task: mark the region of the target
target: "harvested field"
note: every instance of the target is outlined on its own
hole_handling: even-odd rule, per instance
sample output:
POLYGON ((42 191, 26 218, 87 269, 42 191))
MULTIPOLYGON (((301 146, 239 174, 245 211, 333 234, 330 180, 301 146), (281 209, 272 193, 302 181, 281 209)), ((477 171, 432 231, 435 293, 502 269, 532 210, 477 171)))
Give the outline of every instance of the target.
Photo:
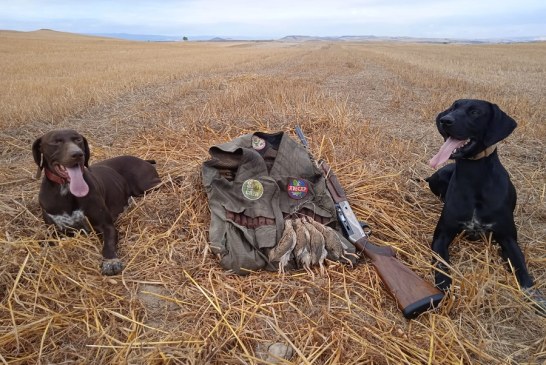
POLYGON ((314 279, 303 270, 283 275, 263 271, 243 277, 226 274, 208 249, 207 234, 210 217, 199 171, 209 147, 252 131, 284 131, 294 135, 294 125, 302 125, 315 157, 328 160, 346 190, 355 213, 373 227, 373 242, 394 247, 400 260, 425 279, 432 282, 430 242, 442 205, 423 182, 416 181, 433 173, 427 162, 443 143, 434 125, 435 115, 459 98, 482 98, 496 103, 520 124, 513 134, 499 145, 499 153, 518 190, 516 217, 520 245, 539 289, 546 293, 546 43, 490 45, 375 43, 292 43, 270 42, 218 43, 142 43, 79 36, 47 31, 23 33, 0 31, 0 226, 0 364, 260 364, 259 350, 276 341, 293 346, 293 356, 284 364, 543 364, 546 360, 546 318, 540 316, 519 289, 514 275, 506 270, 494 242, 471 242, 459 237, 451 246, 453 289, 439 309, 406 321, 366 258, 354 268, 331 263, 323 277, 316 271, 314 279), (63 127, 75 128, 90 140, 91 162, 126 153, 157 160, 162 187, 134 201, 116 223, 120 233, 119 254, 126 267, 121 276, 107 277, 100 275, 101 241, 95 234, 64 237, 43 223, 37 198, 39 187, 30 144, 45 131, 63 127))

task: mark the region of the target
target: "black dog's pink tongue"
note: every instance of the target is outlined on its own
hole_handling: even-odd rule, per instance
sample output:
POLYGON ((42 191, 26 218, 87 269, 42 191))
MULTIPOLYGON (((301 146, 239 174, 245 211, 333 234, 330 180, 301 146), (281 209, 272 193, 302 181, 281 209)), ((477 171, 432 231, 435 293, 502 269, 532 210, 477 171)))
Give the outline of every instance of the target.
POLYGON ((71 168, 66 167, 70 180, 69 185, 69 189, 72 194, 77 197, 82 197, 87 195, 89 191, 89 188, 83 177, 82 171, 79 165, 71 168))
POLYGON ((429 161, 429 165, 435 168, 448 160, 452 153, 455 149, 461 147, 467 141, 463 140, 458 140, 451 137, 448 137, 444 144, 441 147, 437 154, 429 161))

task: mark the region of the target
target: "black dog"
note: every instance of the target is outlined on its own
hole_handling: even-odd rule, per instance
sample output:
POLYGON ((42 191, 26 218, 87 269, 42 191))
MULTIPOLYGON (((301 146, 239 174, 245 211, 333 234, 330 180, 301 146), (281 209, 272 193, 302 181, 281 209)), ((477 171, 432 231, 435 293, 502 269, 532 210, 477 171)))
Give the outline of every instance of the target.
POLYGON ((130 197, 140 195, 159 184, 160 180, 154 167, 150 162, 131 156, 122 156, 110 159, 88 166, 90 155, 87 140, 74 130, 57 130, 48 133, 37 139, 32 146, 34 160, 39 167, 37 177, 40 178, 42 168, 45 174, 40 187, 39 200, 45 222, 49 224, 54 224, 64 231, 72 229, 89 229, 87 222, 102 235, 104 241, 103 252, 102 273, 106 275, 114 275, 122 272, 123 266, 116 253, 118 235, 113 222, 127 205, 130 197))
MULTIPOLYGON (((427 179, 431 190, 445 202, 442 212, 433 236, 432 249, 447 262, 449 261, 448 247, 457 234, 463 231, 471 238, 476 238, 491 232, 495 241, 500 245, 503 258, 513 265, 518 282, 523 289, 530 288, 534 282, 528 272, 523 254, 517 242, 517 234, 513 214, 516 203, 516 191, 497 155, 496 143, 507 137, 516 128, 516 122, 502 111, 497 105, 482 100, 464 99, 455 101, 450 108, 440 113, 436 119, 437 128, 446 141, 436 156, 430 160, 430 165, 435 168, 450 158, 455 160, 454 164, 447 165, 427 179)), ((441 262, 436 262, 435 283, 439 289, 447 290, 451 284, 451 279, 447 274, 447 268, 441 262)))

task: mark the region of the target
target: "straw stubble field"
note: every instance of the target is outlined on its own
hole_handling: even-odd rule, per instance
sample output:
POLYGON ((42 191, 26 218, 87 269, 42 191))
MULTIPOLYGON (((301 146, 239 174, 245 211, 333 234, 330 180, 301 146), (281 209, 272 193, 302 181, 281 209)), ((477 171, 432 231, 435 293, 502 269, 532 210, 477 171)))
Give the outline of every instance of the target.
POLYGON ((419 179, 433 173, 426 163, 443 142, 434 127, 434 116, 458 98, 482 98, 496 103, 520 123, 513 135, 500 144, 500 157, 511 174, 519 195, 516 216, 520 243, 538 287, 545 291, 546 190, 546 123, 546 43, 499 45, 444 45, 388 43, 137 43, 43 31, 26 33, 0 32, 0 129, 0 220, 1 224, 0 303, 0 362, 12 364, 57 363, 108 364, 222 364, 259 363, 262 350, 275 341, 291 345, 294 354, 285 364, 538 364, 546 361, 546 319, 537 314, 503 264, 495 244, 457 239, 451 247, 454 288, 438 309, 412 320, 404 319, 366 258, 353 268, 330 262, 326 275, 256 273, 243 277, 228 275, 207 249, 208 210, 199 170, 210 146, 252 131, 284 131, 292 134, 296 123, 304 128, 315 156, 328 160, 346 189, 356 214, 374 228, 373 242, 394 246, 401 260, 428 281, 432 281, 430 239, 442 205, 419 179), (157 160, 162 187, 133 202, 117 222, 121 237, 119 251, 126 268, 121 276, 103 277, 99 271, 101 241, 95 234, 64 237, 42 223, 37 197, 38 189, 30 146, 44 131, 67 126, 84 133, 91 145, 92 161, 127 153, 157 160))

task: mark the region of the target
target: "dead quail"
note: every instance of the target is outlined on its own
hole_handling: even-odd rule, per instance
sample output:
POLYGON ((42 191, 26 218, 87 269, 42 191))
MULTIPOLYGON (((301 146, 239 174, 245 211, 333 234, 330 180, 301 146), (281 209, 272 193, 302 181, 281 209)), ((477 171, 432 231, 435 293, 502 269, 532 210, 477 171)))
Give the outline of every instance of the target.
POLYGON ((296 233, 293 227, 293 223, 291 219, 286 219, 283 233, 277 245, 270 250, 268 255, 271 262, 279 262, 279 273, 284 273, 284 269, 288 262, 291 254, 296 244, 296 233))
POLYGON ((348 255, 347 251, 348 247, 346 245, 336 232, 335 230, 330 227, 321 224, 312 219, 309 219, 309 222, 323 234, 325 241, 325 247, 330 259, 337 261, 341 258, 345 259, 352 267, 352 261, 345 256, 348 255))
POLYGON ((311 262, 310 245, 310 236, 308 231, 305 227, 301 219, 294 219, 295 226, 296 236, 297 237, 294 252, 296 259, 302 266, 307 272, 314 276, 313 272, 310 268, 311 262))
POLYGON ((327 252, 325 246, 325 238, 323 235, 311 222, 312 219, 303 218, 302 220, 304 223, 305 228, 309 231, 310 237, 310 247, 311 261, 311 265, 318 265, 320 269, 321 274, 324 274, 324 269, 323 262, 327 255, 327 252))

